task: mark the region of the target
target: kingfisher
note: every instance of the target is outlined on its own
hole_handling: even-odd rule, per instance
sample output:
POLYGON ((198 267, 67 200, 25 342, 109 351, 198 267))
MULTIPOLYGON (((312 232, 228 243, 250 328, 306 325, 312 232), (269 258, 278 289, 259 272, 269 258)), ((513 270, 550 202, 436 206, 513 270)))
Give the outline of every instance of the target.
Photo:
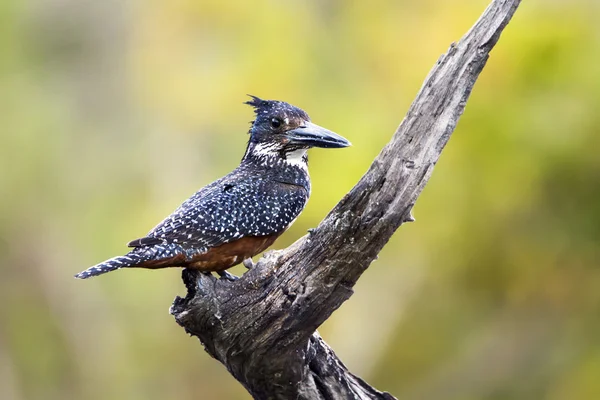
POLYGON ((343 148, 351 145, 348 140, 337 134, 313 123, 304 110, 282 101, 261 99, 251 95, 251 99, 245 103, 254 108, 255 118, 249 131, 249 140, 241 164, 230 173, 200 189, 144 237, 129 242, 128 247, 133 248, 127 254, 109 259, 75 275, 76 278, 84 279, 123 268, 140 268, 155 269, 171 267, 191 268, 207 273, 215 272, 225 279, 235 279, 226 269, 243 262, 248 267, 252 266, 251 258, 271 246, 278 237, 292 225, 306 205, 311 192, 307 153, 311 147, 330 148, 343 148))

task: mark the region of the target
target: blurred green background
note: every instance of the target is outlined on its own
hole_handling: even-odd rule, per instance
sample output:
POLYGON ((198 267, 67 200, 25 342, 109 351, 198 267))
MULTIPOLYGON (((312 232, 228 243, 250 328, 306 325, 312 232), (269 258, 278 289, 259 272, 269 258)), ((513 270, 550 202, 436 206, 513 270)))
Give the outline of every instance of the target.
MULTIPOLYGON (((0 399, 250 399, 242 387, 173 321, 167 310, 176 294, 185 294, 178 270, 116 272, 86 282, 73 279, 72 274, 126 250, 125 242, 143 235, 197 189, 233 169, 243 154, 252 110, 242 104, 246 93, 288 101, 307 110, 314 121, 347 137, 355 146, 341 151, 312 150, 310 157, 314 191, 306 211, 273 248, 285 247, 316 225, 361 176, 398 125, 426 75, 441 53, 466 32, 488 4, 488 0, 362 1, 237 1, 1 0, 0 5, 0 399)), ((600 399, 600 4, 593 0, 525 0, 502 37, 476 85, 466 111, 414 211, 416 222, 402 227, 356 285, 356 294, 319 329, 349 368, 378 388, 405 399, 600 399)))

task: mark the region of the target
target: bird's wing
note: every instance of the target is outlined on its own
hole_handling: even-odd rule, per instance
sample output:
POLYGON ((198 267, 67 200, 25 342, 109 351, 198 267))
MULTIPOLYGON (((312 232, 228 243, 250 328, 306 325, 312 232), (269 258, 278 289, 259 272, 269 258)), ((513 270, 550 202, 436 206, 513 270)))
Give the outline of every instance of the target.
POLYGON ((129 246, 136 247, 156 244, 163 242, 176 243, 185 248, 197 249, 214 247, 247 236, 268 236, 281 233, 293 222, 303 209, 308 199, 308 191, 300 186, 270 181, 264 181, 259 177, 251 177, 240 181, 226 180, 216 182, 200 190, 173 213, 158 225, 145 237, 131 242, 129 246))

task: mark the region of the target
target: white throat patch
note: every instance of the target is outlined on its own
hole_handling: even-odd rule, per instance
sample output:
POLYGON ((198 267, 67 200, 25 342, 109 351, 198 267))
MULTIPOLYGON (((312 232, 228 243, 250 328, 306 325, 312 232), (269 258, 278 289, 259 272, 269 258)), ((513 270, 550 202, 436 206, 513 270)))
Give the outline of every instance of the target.
POLYGON ((285 158, 282 158, 281 153, 282 148, 276 144, 270 143, 260 143, 255 145, 251 153, 260 160, 265 165, 272 163, 283 163, 283 164, 303 169, 307 171, 307 156, 306 158, 307 149, 298 149, 285 153, 285 158))
POLYGON ((307 169, 306 155, 307 149, 299 149, 290 152, 286 154, 286 163, 300 168, 307 169))

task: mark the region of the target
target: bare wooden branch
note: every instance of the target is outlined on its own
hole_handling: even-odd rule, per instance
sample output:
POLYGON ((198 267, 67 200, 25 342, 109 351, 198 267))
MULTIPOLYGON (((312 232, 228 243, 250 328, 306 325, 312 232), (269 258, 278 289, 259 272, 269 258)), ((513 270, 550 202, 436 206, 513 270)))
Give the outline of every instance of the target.
POLYGON ((285 250, 268 253, 238 281, 230 282, 184 269, 183 278, 188 290, 186 298, 176 298, 171 310, 177 321, 189 333, 199 338, 209 354, 224 364, 232 375, 257 399, 394 399, 390 394, 379 392, 348 371, 315 330, 353 293, 352 287, 402 223, 412 221, 411 210, 432 172, 433 168, 456 125, 474 85, 502 31, 518 7, 520 0, 494 0, 466 35, 438 60, 394 136, 373 162, 369 170, 319 225, 316 229, 285 250))

